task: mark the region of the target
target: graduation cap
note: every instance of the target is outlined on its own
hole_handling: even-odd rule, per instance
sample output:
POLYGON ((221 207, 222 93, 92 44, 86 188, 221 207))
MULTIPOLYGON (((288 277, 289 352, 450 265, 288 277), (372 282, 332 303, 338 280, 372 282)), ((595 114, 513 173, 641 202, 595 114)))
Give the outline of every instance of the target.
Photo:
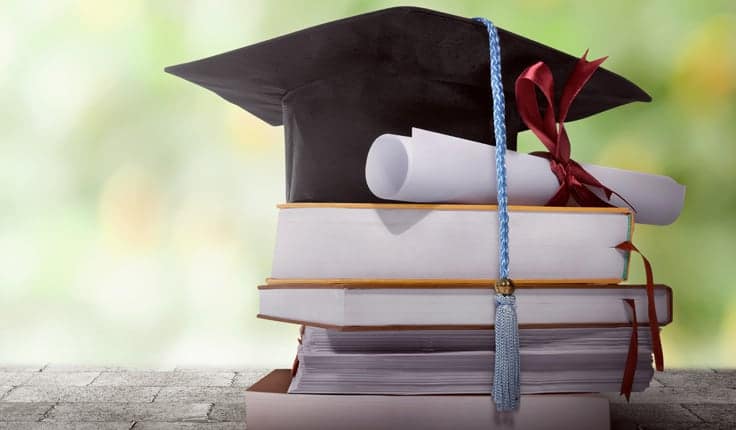
MULTIPOLYGON (((211 57, 166 68, 168 72, 205 87, 270 124, 285 126, 286 196, 288 202, 381 202, 367 188, 364 172, 367 153, 375 138, 386 133, 409 135, 414 127, 493 144, 488 35, 484 24, 473 20, 415 7, 397 7, 352 17, 320 25, 211 57)), ((515 150, 517 133, 526 129, 515 107, 514 81, 525 68, 541 60, 551 68, 556 85, 555 98, 559 101, 562 86, 578 59, 524 37, 499 29, 504 90, 506 94, 507 146, 515 150)), ((650 97, 633 83, 607 70, 599 69, 577 97, 567 117, 569 122, 634 101, 649 101, 650 97)))

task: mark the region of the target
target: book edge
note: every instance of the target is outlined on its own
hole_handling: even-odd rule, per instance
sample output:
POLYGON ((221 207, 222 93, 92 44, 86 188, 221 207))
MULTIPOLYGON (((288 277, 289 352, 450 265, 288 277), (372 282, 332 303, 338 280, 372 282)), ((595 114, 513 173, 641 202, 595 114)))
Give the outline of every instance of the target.
MULTIPOLYGON (((293 319, 278 317, 259 313, 256 318, 285 323, 309 326, 331 330, 340 331, 398 331, 421 330, 489 330, 494 328, 493 324, 483 325, 380 325, 368 326, 346 325, 337 325, 293 319)), ((522 329, 551 329, 574 328, 618 328, 631 327, 631 323, 602 323, 589 322, 585 323, 545 324, 544 323, 524 324, 518 325, 522 329)), ((638 327, 649 327, 650 323, 639 323, 638 327)), ((660 322, 658 326, 662 327, 670 323, 670 322, 660 322)))
MULTIPOLYGON (((279 209, 336 208, 347 209, 369 209, 378 210, 382 209, 403 210, 428 210, 465 211, 497 211, 497 205, 479 204, 454 204, 398 203, 340 203, 332 202, 318 203, 305 202, 301 203, 283 203, 275 205, 279 209)), ((512 205, 507 208, 512 212, 556 212, 601 213, 613 213, 633 215, 631 208, 611 207, 572 207, 542 206, 512 205)))
MULTIPOLYGON (((394 279, 386 278, 265 278, 266 286, 289 285, 320 285, 324 286, 335 285, 339 288, 451 288, 455 286, 459 288, 491 288, 495 283, 496 279, 464 278, 466 279, 408 278, 394 279)), ((585 287, 596 285, 609 286, 620 284, 624 279, 618 278, 582 279, 513 279, 517 288, 536 287, 546 287, 563 286, 573 288, 579 285, 585 287)))

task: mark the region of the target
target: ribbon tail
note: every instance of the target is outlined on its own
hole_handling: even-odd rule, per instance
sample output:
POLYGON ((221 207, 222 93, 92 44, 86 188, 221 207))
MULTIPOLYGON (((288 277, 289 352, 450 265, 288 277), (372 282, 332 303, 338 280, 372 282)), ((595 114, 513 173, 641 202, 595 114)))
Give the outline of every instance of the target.
MULTIPOLYGON (((291 376, 292 378, 296 376, 298 369, 300 364, 298 351, 293 361, 291 369, 291 376)), ((303 338, 305 330, 305 326, 301 325, 299 331, 298 344, 302 346, 303 340, 303 338)))
MULTIPOLYGON (((592 204, 587 206, 614 206, 610 202, 612 196, 615 195, 620 198, 623 202, 633 210, 636 211, 633 205, 620 194, 606 186, 597 179, 586 170, 580 164, 573 160, 570 160, 570 167, 573 177, 581 184, 583 184, 586 189, 598 203, 594 205, 592 204), (593 187, 602 190, 608 201, 605 201, 596 195, 587 187, 593 187)), ((592 202, 592 199, 585 198, 592 202)))
POLYGON ((586 51, 576 64, 570 76, 565 84, 560 100, 559 107, 560 111, 558 119, 561 123, 565 121, 569 110, 574 100, 595 72, 606 59, 605 57, 591 61, 587 61, 587 57, 588 51, 586 51))
POLYGON ((637 367, 638 357, 638 326, 635 303, 633 299, 624 299, 625 304, 629 307, 632 313, 632 317, 631 322, 632 330, 626 362, 620 390, 620 394, 625 396, 626 400, 629 401, 633 386, 633 383, 637 367))
POLYGON ((518 321, 516 311, 516 298, 512 295, 496 294, 495 327, 495 360, 493 390, 493 397, 498 411, 511 411, 519 408, 520 398, 520 366, 518 321))
POLYGON ((545 206, 567 206, 570 196, 570 191, 565 184, 561 184, 556 193, 546 202, 545 206))
POLYGON ((627 241, 619 244, 615 248, 626 251, 638 253, 642 259, 644 265, 646 276, 646 286, 649 326, 650 330, 652 347, 655 361, 655 367, 657 371, 664 371, 663 351, 661 342, 659 322, 658 321, 654 296, 654 284, 653 271, 649 261, 633 243, 627 241))
POLYGON ((572 187, 571 185, 573 198, 580 206, 585 207, 613 207, 612 204, 602 199, 594 193, 583 184, 579 184, 572 187))
POLYGON ((607 207, 617 207, 610 202, 611 198, 614 195, 620 199, 632 210, 636 213, 636 208, 626 199, 622 195, 615 191, 609 188, 604 185, 599 183, 600 185, 585 184, 582 188, 586 189, 593 197, 597 203, 588 205, 586 206, 596 207, 594 206, 607 207), (594 187, 598 188, 602 190, 606 196, 607 200, 603 200, 590 190, 588 187, 594 187))
POLYGON ((604 206, 615 207, 610 201, 612 196, 616 196, 626 204, 630 208, 636 213, 636 208, 622 195, 606 186, 592 176, 587 171, 583 170, 584 174, 589 176, 590 179, 586 178, 581 178, 579 179, 581 183, 585 184, 586 189, 595 196, 595 198, 602 202, 604 206), (586 187, 592 187, 601 189, 606 197, 607 201, 601 199, 586 187))
MULTIPOLYGON (((637 212, 636 208, 626 199, 620 194, 617 192, 610 189, 607 190, 613 195, 614 195, 618 197, 630 208, 635 212, 637 212)), ((610 196, 609 199, 610 201, 610 196)))

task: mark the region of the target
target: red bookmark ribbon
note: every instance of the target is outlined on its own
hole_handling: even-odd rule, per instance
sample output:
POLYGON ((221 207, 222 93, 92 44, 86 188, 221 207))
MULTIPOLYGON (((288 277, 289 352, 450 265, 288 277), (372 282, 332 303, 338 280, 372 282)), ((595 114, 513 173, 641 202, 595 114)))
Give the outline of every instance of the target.
POLYGON ((625 397, 629 402, 638 361, 638 326, 635 302, 633 299, 623 299, 630 309, 632 313, 631 325, 632 329, 628 351, 624 372, 621 385, 620 394, 625 396, 625 397))
POLYGON ((654 294, 654 280, 652 267, 649 261, 634 244, 629 241, 625 241, 616 246, 617 249, 629 252, 635 252, 639 254, 642 259, 645 268, 646 280, 647 308, 652 347, 655 363, 655 367, 657 371, 664 371, 663 355, 663 351, 661 343, 659 322, 657 316, 654 294))
MULTIPOLYGON (((298 351, 293 361, 291 369, 291 376, 292 378, 296 376, 300 362, 299 361, 298 351)), ((301 325, 299 330, 298 345, 302 345, 304 333, 305 331, 305 326, 301 325)))

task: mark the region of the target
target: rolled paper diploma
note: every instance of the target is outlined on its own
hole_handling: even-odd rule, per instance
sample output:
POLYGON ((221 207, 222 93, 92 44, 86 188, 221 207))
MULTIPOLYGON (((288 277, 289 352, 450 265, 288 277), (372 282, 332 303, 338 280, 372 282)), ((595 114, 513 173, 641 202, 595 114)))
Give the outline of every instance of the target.
MULTIPOLYGON (((387 134, 378 137, 373 143, 368 153, 365 172, 367 184, 372 193, 381 199, 411 202, 435 203, 496 204, 495 148, 485 144, 442 134, 414 128, 411 137, 387 134)), ((583 164, 584 168, 602 183, 625 198, 636 209, 635 218, 637 223, 664 225, 672 223, 680 214, 684 201, 685 187, 668 177, 593 165, 583 164)), ((544 205, 556 192, 560 185, 547 160, 536 156, 507 150, 506 158, 509 205, 544 205)), ((614 195, 608 201, 614 206, 629 207, 624 201, 614 195)), ((605 201, 606 197, 600 189, 590 188, 605 201)))

